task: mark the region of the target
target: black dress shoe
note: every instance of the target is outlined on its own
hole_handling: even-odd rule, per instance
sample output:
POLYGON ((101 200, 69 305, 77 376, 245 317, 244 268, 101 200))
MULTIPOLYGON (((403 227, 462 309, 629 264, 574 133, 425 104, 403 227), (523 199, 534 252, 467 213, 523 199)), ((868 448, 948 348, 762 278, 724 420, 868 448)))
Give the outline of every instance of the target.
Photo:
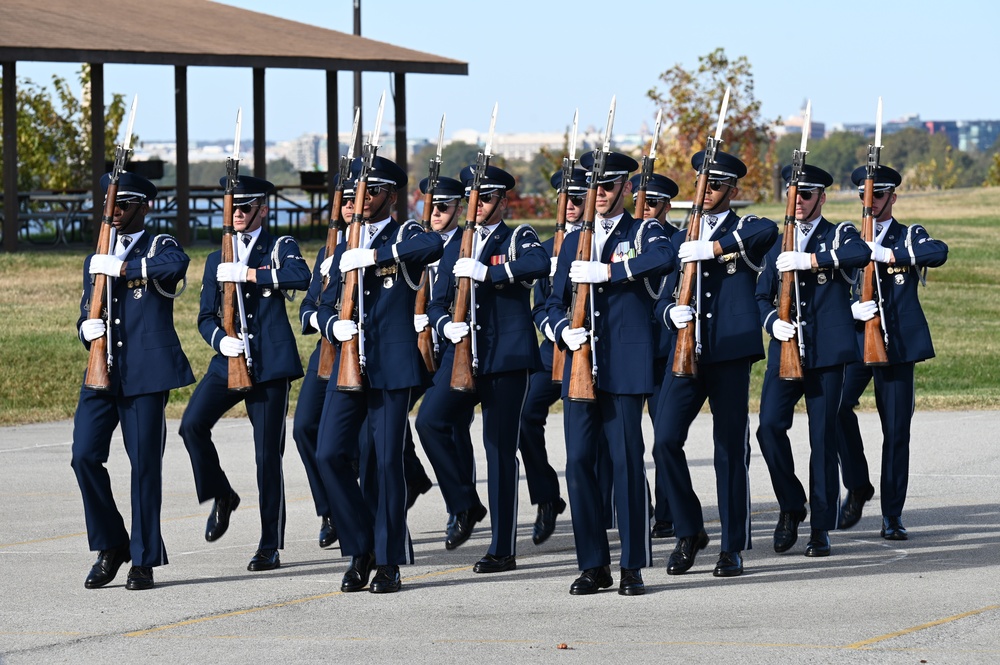
POLYGON ((247 568, 248 571, 264 571, 276 569, 280 567, 280 559, 278 549, 258 549, 250 561, 247 568))
POLYGON ((830 555, 831 551, 831 546, 828 531, 824 530, 812 529, 809 541, 806 546, 805 555, 809 557, 825 557, 830 555))
POLYGON ((321 529, 319 533, 319 546, 322 548, 328 548, 335 544, 338 539, 338 534, 336 526, 333 522, 331 517, 325 515, 322 519, 321 529))
POLYGON ((539 545, 545 542, 554 532, 557 516, 563 513, 566 507, 566 502, 561 498, 557 498, 555 501, 540 503, 537 510, 537 515, 533 530, 532 540, 535 545, 539 545))
POLYGON ((85 581, 85 588, 91 589, 103 587, 109 583, 115 578, 120 567, 125 563, 131 560, 130 547, 128 543, 117 548, 106 550, 101 550, 85 581))
POLYGON ((651 533, 651 538, 670 538, 675 536, 675 531, 673 523, 665 520, 656 520, 652 528, 651 533))
POLYGON ((516 559, 514 555, 504 556, 499 557, 489 554, 487 554, 477 562, 473 568, 473 572, 478 573, 493 573, 509 571, 516 569, 516 559))
POLYGON ((864 490, 849 490, 840 510, 838 529, 848 529, 856 525, 861 518, 864 504, 872 498, 874 494, 874 486, 868 485, 864 490))
POLYGON ((645 589, 640 569, 633 569, 621 568, 621 574, 620 585, 618 591, 619 595, 631 596, 642 595, 645 593, 645 589))
POLYGON ((798 528, 800 524, 806 518, 806 510, 799 512, 781 512, 774 532, 773 543, 775 553, 782 553, 788 550, 796 543, 798 535, 798 528))
POLYGON ((571 586, 569 594, 574 595, 588 595, 596 593, 601 589, 609 588, 613 584, 613 580, 610 570, 610 566, 603 566, 584 570, 582 574, 575 580, 571 586))
POLYGON ((374 553, 367 553, 362 555, 353 556, 349 567, 342 579, 341 592, 354 592, 361 591, 368 583, 375 560, 374 553))
POLYGON ((225 496, 216 498, 207 522, 205 536, 206 540, 210 542, 217 540, 223 536, 229 527, 231 513, 236 510, 240 502, 240 497, 234 492, 225 496))
POLYGON ((732 577, 741 575, 743 572, 743 562, 740 552, 736 551, 730 552, 722 551, 713 573, 714 577, 732 577))
POLYGON ((468 540, 476 524, 486 516, 487 512, 486 507, 479 503, 478 505, 466 511, 463 511, 455 515, 455 519, 448 532, 445 543, 446 549, 453 550, 468 540))
POLYGON ((401 580, 398 565, 382 565, 378 567, 369 589, 370 593, 394 593, 399 591, 401 587, 401 580))
POLYGON ((126 589, 131 590, 144 590, 153 588, 154 584, 153 577, 153 571, 152 567, 138 566, 132 566, 128 574, 126 585, 126 589))
POLYGON ((705 548, 709 542, 709 538, 706 531, 702 530, 694 536, 680 538, 668 560, 667 571, 669 575, 681 574, 689 570, 693 565, 697 552, 705 548))
POLYGON ((433 487, 433 484, 429 478, 425 476, 419 481, 412 484, 407 484, 406 488, 407 494, 406 509, 407 511, 413 506, 420 495, 426 493, 433 487))
POLYGON ((907 531, 903 525, 899 516, 889 517, 883 515, 883 525, 880 534, 884 539, 898 541, 908 540, 907 531))

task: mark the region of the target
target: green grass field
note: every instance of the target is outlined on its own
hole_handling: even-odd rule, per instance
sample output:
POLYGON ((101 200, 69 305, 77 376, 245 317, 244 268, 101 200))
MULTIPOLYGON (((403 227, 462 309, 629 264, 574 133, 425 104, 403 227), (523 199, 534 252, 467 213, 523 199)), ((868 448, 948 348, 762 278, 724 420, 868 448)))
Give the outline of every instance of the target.
MULTIPOLYGON (((1000 406, 1000 230, 994 228, 1000 208, 1000 188, 981 188, 941 192, 901 194, 894 211, 901 222, 921 222, 933 236, 950 244, 949 263, 929 273, 927 288, 921 290, 921 298, 930 323, 938 357, 917 366, 917 409, 992 409, 1000 406)), ((75 322, 79 315, 83 259, 91 248, 81 245, 65 249, 31 249, 15 254, 0 255, 0 426, 72 418, 88 353, 76 338, 75 322)), ((213 353, 196 329, 201 274, 208 254, 216 248, 203 242, 187 249, 191 259, 188 291, 176 301, 174 322, 197 378, 203 374, 213 353)), ((861 206, 855 194, 831 194, 823 214, 832 221, 857 220, 861 206)), ((179 418, 194 386, 172 392, 167 416, 179 418)), ((780 222, 784 215, 783 205, 762 205, 745 210, 780 222)), ((304 364, 316 343, 315 335, 297 340, 304 364)), ((751 401, 756 404, 764 362, 755 364, 751 401)), ((318 241, 302 243, 303 253, 311 260, 321 247, 318 241)), ((295 329, 298 301, 286 304, 295 329)), ((551 234, 552 221, 537 224, 541 235, 551 234)), ((870 392, 863 400, 861 408, 875 408, 870 392)), ((297 395, 298 381, 293 386, 292 405, 297 395)))

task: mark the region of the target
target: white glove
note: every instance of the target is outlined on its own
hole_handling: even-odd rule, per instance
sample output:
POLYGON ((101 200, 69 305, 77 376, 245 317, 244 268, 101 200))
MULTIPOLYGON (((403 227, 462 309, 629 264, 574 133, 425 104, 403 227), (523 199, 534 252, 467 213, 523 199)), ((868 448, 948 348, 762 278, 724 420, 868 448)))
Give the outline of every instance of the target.
POLYGON ((468 257, 458 259, 454 267, 453 272, 456 277, 468 277, 476 281, 481 282, 485 281, 487 273, 487 266, 476 259, 468 257))
POLYGON ((321 276, 325 278, 329 276, 331 270, 334 257, 330 256, 324 259, 320 266, 320 270, 321 276))
POLYGON ((217 273, 216 277, 218 282, 234 282, 241 283, 246 282, 248 267, 240 263, 220 263, 217 269, 217 273))
POLYGON ((449 322, 444 325, 443 330, 445 336, 454 344, 458 344, 461 339, 469 334, 469 325, 464 322, 449 322))
POLYGON ((121 274, 121 269, 124 262, 113 255, 107 254, 95 254, 91 259, 89 267, 89 272, 91 275, 102 274, 113 277, 119 277, 121 274))
POLYGON ((375 265, 375 249, 369 249, 357 248, 346 250, 343 254, 340 261, 339 268, 341 272, 347 272, 356 269, 364 268, 375 265))
POLYGON ((776 262, 776 267, 778 271, 783 272, 795 271, 797 270, 804 271, 812 269, 812 254, 806 252, 788 251, 779 253, 776 262))
POLYGON ((868 321, 874 317, 878 309, 877 304, 873 299, 868 301, 858 301, 853 303, 851 307, 853 318, 858 321, 868 321))
POLYGON ((872 252, 871 259, 876 262, 881 263, 890 263, 893 257, 892 250, 877 244, 872 241, 867 243, 872 252))
POLYGON ((83 337, 88 343, 104 335, 106 331, 106 326, 103 319, 97 318, 99 319, 87 319, 82 323, 80 329, 83 337))
POLYGON ((680 329, 685 328, 688 322, 692 321, 694 317, 694 311, 692 307, 687 305, 677 305, 669 310, 669 316, 675 328, 680 329))
POLYGON ((795 335, 797 331, 795 325, 780 319, 777 319, 774 323, 772 329, 772 336, 779 341, 784 342, 791 340, 795 335))
POLYGON ((546 338, 550 341, 554 343, 556 342, 555 336, 553 331, 549 323, 545 323, 544 327, 543 332, 546 338))
POLYGON ((693 241, 687 241, 681 244, 678 250, 677 257, 682 262, 690 262, 713 259, 715 255, 714 252, 714 241, 702 240, 697 240, 693 241))
POLYGON ((341 342, 346 342, 353 338, 358 332, 357 324, 353 320, 347 319, 349 320, 338 320, 334 322, 332 330, 335 339, 341 342))
POLYGON ((563 329, 561 334, 563 341, 571 351, 576 351, 580 349, 583 343, 587 341, 589 334, 587 328, 571 328, 567 326, 563 329))
POLYGON ((237 357, 245 351, 245 344, 243 340, 237 337, 225 336, 220 342, 220 353, 227 357, 237 357))
POLYGON ((550 257, 550 271, 549 278, 554 277, 555 273, 556 273, 558 261, 558 257, 550 257))
POLYGON ((313 312, 309 315, 309 319, 308 321, 310 326, 314 329, 318 331, 319 330, 318 321, 318 312, 313 312))
POLYGON ((605 264, 598 261, 573 261, 570 268, 569 273, 570 280, 575 283, 600 283, 607 282, 609 278, 608 264, 605 264))
POLYGON ((425 314, 415 314, 414 317, 413 322, 415 330, 418 333, 422 332, 429 324, 429 316, 425 314))

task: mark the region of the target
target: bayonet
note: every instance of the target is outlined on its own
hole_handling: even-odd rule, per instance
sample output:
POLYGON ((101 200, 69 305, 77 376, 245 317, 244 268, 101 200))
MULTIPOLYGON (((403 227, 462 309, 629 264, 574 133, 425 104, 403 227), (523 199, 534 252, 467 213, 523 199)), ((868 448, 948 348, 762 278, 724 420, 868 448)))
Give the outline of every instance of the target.
POLYGON ((875 137, 874 145, 877 149, 883 147, 881 142, 882 134, 882 125, 883 105, 881 96, 879 96, 877 105, 875 137))
POLYGON ((385 98, 385 92, 383 90, 379 103, 374 127, 370 136, 369 142, 373 147, 378 148, 379 143, 384 106, 385 98))
POLYGON ((439 135, 437 146, 436 155, 436 161, 440 163, 442 160, 442 153, 445 129, 446 116, 443 112, 440 124, 439 135))
POLYGON ((350 161, 354 158, 354 151, 360 126, 360 107, 356 107, 352 130, 350 140, 348 144, 347 155, 347 160, 350 161))
POLYGON ((578 109, 576 109, 574 113, 573 123, 570 137, 569 152, 569 158, 571 162, 575 160, 578 126, 578 109))
POLYGON ((728 85, 721 105, 715 134, 714 138, 717 143, 721 142, 722 134, 730 96, 730 88, 728 85))
POLYGON ((126 151, 131 150, 133 126, 137 107, 137 94, 135 94, 130 109, 125 136, 124 137, 123 144, 126 151))
POLYGON ((807 144, 811 130, 811 100, 807 100, 807 104, 805 109, 800 146, 800 151, 804 157, 807 152, 807 144))
POLYGON ((656 149, 660 130, 662 115, 662 108, 658 110, 658 111, 654 127, 649 156, 651 160, 655 160, 656 156, 656 149))
POLYGON ((612 97, 608 118, 607 125, 602 150, 606 153, 610 151, 610 145, 615 116, 616 104, 616 95, 612 97))
POLYGON ((496 119, 498 110, 498 102, 495 102, 491 117, 487 141, 484 153, 486 157, 492 156, 492 147, 494 136, 496 119))

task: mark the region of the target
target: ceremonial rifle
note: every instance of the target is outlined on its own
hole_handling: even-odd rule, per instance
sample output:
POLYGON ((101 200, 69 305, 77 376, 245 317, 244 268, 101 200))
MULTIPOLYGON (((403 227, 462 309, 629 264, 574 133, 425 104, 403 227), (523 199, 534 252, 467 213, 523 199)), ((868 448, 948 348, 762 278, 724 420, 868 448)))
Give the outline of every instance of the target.
MULTIPOLYGON (((793 323, 791 316, 793 293, 794 289, 795 318, 794 322, 796 330, 792 339, 780 342, 779 378, 786 380, 803 380, 804 341, 802 337, 798 274, 798 270, 781 273, 778 307, 778 318, 788 323, 793 323)), ((810 127, 811 101, 807 103, 799 150, 793 150, 791 178, 786 193, 786 208, 783 229, 782 252, 792 252, 797 250, 797 222, 795 215, 797 192, 802 176, 810 127)))
MULTIPOLYGON (((434 204, 433 199, 440 174, 445 125, 445 117, 443 113, 440 125, 439 138, 435 157, 429 160, 429 173, 423 208, 422 225, 425 232, 432 232, 431 219, 434 204)), ((436 332, 432 326, 428 325, 418 333, 418 347, 425 366, 429 372, 434 373, 437 368, 435 354, 437 345, 436 332)), ((421 288, 416 292, 415 315, 425 315, 428 302, 431 296, 431 270, 428 266, 424 268, 421 288)))
MULTIPOLYGON (((222 322, 225 335, 236 338, 242 336, 244 343, 244 352, 235 357, 228 358, 228 387, 230 391, 243 392, 252 390, 252 357, 242 294, 238 283, 232 282, 223 282, 222 322)), ((227 177, 223 203, 223 221, 221 253, 221 263, 233 263, 238 255, 236 244, 237 238, 234 227, 234 191, 237 185, 240 154, 240 144, 242 108, 238 110, 232 156, 228 157, 226 163, 227 177)))
MULTIPOLYGON (((478 360, 476 336, 475 293, 470 277, 459 277, 452 309, 452 321, 463 322, 471 314, 469 335, 462 338, 454 346, 453 366, 450 385, 451 389, 460 392, 475 392, 475 377, 478 370, 478 360)), ((469 195, 467 217, 463 232, 460 248, 459 258, 473 257, 474 243, 477 234, 476 221, 480 189, 490 161, 498 104, 496 103, 492 112, 487 142, 484 150, 478 154, 469 195)))
MULTIPOLYGON (((572 180, 576 159, 575 159, 578 123, 578 110, 575 110, 569 146, 568 156, 563 158, 562 167, 562 177, 558 194, 556 226, 553 241, 553 250, 552 257, 557 258, 561 249, 565 234, 566 217, 569 195, 569 184, 572 180)), ((563 378, 565 359, 565 351, 554 345, 552 371, 552 382, 560 385, 563 378)))
MULTIPOLYGON (((363 390, 363 375, 366 363, 364 337, 365 326, 363 268, 359 268, 344 274, 339 316, 339 320, 352 320, 356 307, 358 311, 357 323, 358 333, 350 339, 341 343, 340 362, 338 373, 338 390, 349 392, 357 392, 363 390)), ((368 177, 372 169, 377 150, 384 106, 385 94, 383 90, 378 107, 375 124, 368 140, 362 148, 362 166, 355 189, 355 200, 354 213, 348 229, 347 250, 359 248, 361 241, 361 231, 366 220, 364 213, 368 177)))
MULTIPOLYGON (((597 379, 597 370, 594 328, 595 323, 592 283, 574 283, 570 308, 570 328, 581 328, 587 325, 589 315, 590 329, 588 337, 572 355, 568 398, 573 401, 592 402, 596 399, 595 387, 597 379)), ((580 261, 599 260, 594 249, 594 227, 596 215, 596 198, 598 185, 604 174, 615 117, 616 97, 612 97, 604 139, 602 147, 596 150, 584 211, 582 227, 578 233, 578 242, 575 260, 580 261)))
MULTIPOLYGON (((869 366, 879 366, 889 364, 887 350, 889 339, 884 323, 883 302, 877 264, 873 259, 863 269, 860 298, 862 302, 872 300, 876 300, 878 306, 875 315, 864 323, 863 362, 869 366)), ((875 143, 869 145, 864 190, 861 237, 864 242, 875 242, 875 222, 873 212, 874 190, 875 179, 880 160, 882 120, 882 100, 879 96, 877 108, 875 143)))
MULTIPOLYGON (((339 176, 331 206, 331 212, 324 256, 329 258, 333 256, 340 239, 342 222, 341 215, 345 185, 350 176, 351 164, 353 160, 354 147, 359 129, 360 108, 356 108, 351 138, 349 142, 346 155, 341 156, 339 166, 339 176)), ((336 358, 336 348, 332 342, 321 336, 321 342, 319 362, 317 376, 323 380, 329 380, 336 358)), ((329 282, 329 274, 323 280, 323 286, 317 301, 318 306, 329 282)))
MULTIPOLYGON (((106 328, 105 334, 91 341, 90 345, 85 385, 87 389, 102 391, 110 389, 110 374, 113 364, 112 326, 110 309, 113 301, 111 296, 112 278, 103 274, 96 274, 91 277, 91 293, 88 318, 93 319, 101 318, 105 320, 106 328)), ((115 157, 106 194, 101 224, 95 254, 107 254, 112 253, 116 237, 113 222, 120 176, 131 153, 132 132, 137 104, 137 95, 135 95, 131 107, 125 135, 122 143, 116 146, 115 157)))
POLYGON ((646 199, 646 194, 649 180, 652 175, 656 156, 656 150, 661 123, 662 109, 659 109, 657 115, 653 135, 651 139, 650 150, 648 155, 643 155, 641 163, 639 186, 635 196, 635 217, 639 219, 643 218, 646 199))
MULTIPOLYGON (((692 378, 697 376, 697 361, 701 351, 700 324, 700 261, 685 263, 680 280, 677 305, 690 305, 697 285, 697 299, 694 325, 688 325, 678 330, 678 334, 672 371, 674 376, 692 378)), ((715 136, 708 138, 703 162, 697 177, 696 191, 686 235, 686 241, 695 241, 700 238, 701 220, 704 210, 704 198, 708 185, 710 166, 714 161, 719 146, 730 94, 728 86, 720 109, 715 136)))

